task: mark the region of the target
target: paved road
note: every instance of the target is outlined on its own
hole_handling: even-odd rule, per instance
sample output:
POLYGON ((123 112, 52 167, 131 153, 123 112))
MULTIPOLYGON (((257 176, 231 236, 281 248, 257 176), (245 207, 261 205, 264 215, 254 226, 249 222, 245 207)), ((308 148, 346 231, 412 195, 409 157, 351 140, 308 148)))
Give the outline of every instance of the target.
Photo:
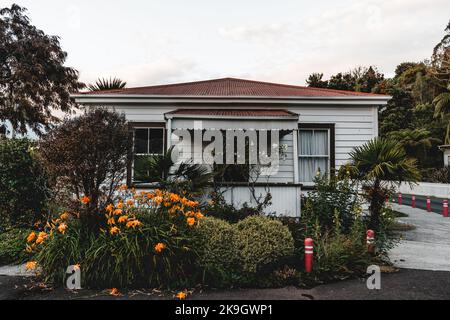
MULTIPOLYGON (((371 290, 367 289, 365 278, 340 281, 322 285, 309 289, 304 289, 293 287, 289 287, 273 289, 244 289, 222 290, 211 290, 199 293, 194 293, 188 296, 189 300, 304 300, 375 300, 424 299, 450 299, 450 272, 413 270, 402 269, 398 272, 392 273, 382 273, 381 278, 381 290, 371 290)), ((32 278, 25 277, 0 276, 0 300, 22 299, 45 300, 63 300, 82 299, 105 300, 109 299, 120 300, 130 299, 135 300, 170 300, 174 298, 172 293, 163 293, 145 290, 128 292, 116 297, 103 292, 90 290, 82 290, 78 292, 70 292, 63 289, 49 290, 41 290, 32 282, 32 278)))
POLYGON ((408 217, 402 218, 398 221, 414 225, 416 228, 410 231, 401 232, 403 239, 389 254, 391 260, 397 267, 404 268, 427 270, 435 270, 450 271, 450 217, 445 218, 440 215, 434 214, 421 209, 414 209, 405 205, 399 206, 393 203, 393 208, 408 215, 408 217))
MULTIPOLYGON (((442 198, 430 197, 431 201, 431 211, 439 214, 442 214, 442 203, 444 199, 442 198)), ((426 196, 421 196, 417 195, 416 198, 416 208, 422 209, 426 210, 426 196)), ((406 206, 411 206, 412 204, 412 195, 402 194, 402 204, 406 206)), ((393 196, 390 201, 393 203, 398 203, 398 196, 393 196)))

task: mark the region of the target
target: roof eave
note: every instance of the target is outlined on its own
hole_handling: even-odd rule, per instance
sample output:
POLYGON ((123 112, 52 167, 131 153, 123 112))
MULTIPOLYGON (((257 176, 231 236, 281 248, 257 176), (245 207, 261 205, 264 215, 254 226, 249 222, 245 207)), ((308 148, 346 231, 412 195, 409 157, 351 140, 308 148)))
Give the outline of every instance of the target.
POLYGON ((346 102, 351 102, 357 104, 370 104, 385 105, 392 97, 387 95, 371 96, 205 96, 183 95, 151 95, 123 94, 73 94, 72 96, 78 103, 85 104, 99 104, 128 103, 154 103, 189 102, 208 103, 212 102, 223 103, 250 103, 254 102, 277 103, 295 103, 312 101, 317 103, 321 101, 328 102, 332 101, 341 103, 346 102))

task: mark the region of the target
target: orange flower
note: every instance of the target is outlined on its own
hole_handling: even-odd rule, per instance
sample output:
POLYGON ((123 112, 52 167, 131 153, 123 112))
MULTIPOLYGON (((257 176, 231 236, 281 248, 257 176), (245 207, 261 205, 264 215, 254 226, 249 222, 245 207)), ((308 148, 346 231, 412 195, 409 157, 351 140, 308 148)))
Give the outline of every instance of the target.
POLYGON ((165 244, 161 243, 157 243, 159 244, 156 244, 154 248, 157 253, 159 253, 164 249, 166 248, 165 244))
POLYGON ((63 234, 64 234, 67 228, 67 224, 63 223, 61 223, 58 227, 58 231, 63 234))
POLYGON ((195 217, 199 220, 203 218, 204 216, 199 210, 197 213, 196 211, 195 217))
POLYGON ((46 239, 48 235, 44 232, 40 232, 38 235, 38 237, 35 243, 38 244, 39 244, 43 243, 45 239, 46 239))
POLYGON ((69 218, 69 214, 66 212, 64 212, 64 213, 60 215, 60 219, 63 220, 67 220, 69 218))
POLYGON ((137 226, 141 225, 141 222, 138 220, 130 220, 132 221, 128 221, 126 225, 127 228, 132 228, 130 227, 135 228, 137 226))
POLYGON ((190 217, 190 218, 187 219, 187 224, 192 227, 195 223, 195 218, 190 217))
POLYGON ((110 295, 117 296, 119 295, 119 290, 117 288, 113 288, 111 289, 110 290, 110 295))
POLYGON ((119 202, 117 205, 118 210, 119 209, 122 209, 123 205, 123 202, 119 202))
POLYGON ((127 205, 129 206, 133 206, 135 203, 133 199, 128 199, 126 202, 127 205))
POLYGON ((112 204, 108 204, 105 209, 110 213, 114 210, 114 206, 112 204))
POLYGON ((124 215, 122 217, 121 215, 118 219, 118 223, 122 223, 128 220, 128 216, 124 215))
POLYGON ((148 199, 151 199, 155 197, 155 194, 150 192, 149 191, 146 195, 148 199))
POLYGON ((86 196, 83 196, 80 200, 83 204, 87 204, 91 201, 90 197, 86 196))
POLYGON ((34 241, 36 237, 36 233, 35 232, 31 232, 28 236, 27 238, 27 242, 32 242, 34 241))
POLYGON ((122 184, 124 185, 119 186, 119 190, 123 190, 124 191, 128 189, 128 186, 126 184, 122 184))
POLYGON ((37 263, 36 261, 30 261, 28 262, 27 262, 25 267, 27 271, 28 270, 32 270, 36 269, 37 263))
POLYGON ((120 231, 121 230, 117 227, 112 227, 110 230, 110 234, 115 235, 113 234, 118 234, 120 231))
POLYGON ((180 299, 178 300, 182 300, 186 299, 187 295, 185 292, 179 292, 176 294, 176 298, 180 299))
POLYGON ((80 266, 81 267, 79 263, 74 265, 74 270, 80 270, 80 266))
POLYGON ((173 202, 179 202, 180 200, 180 196, 176 194, 172 193, 169 194, 169 199, 173 202))
POLYGON ((114 217, 112 217, 108 219, 107 222, 108 225, 114 225, 115 224, 115 220, 114 217))
POLYGON ((115 209, 113 213, 114 215, 118 215, 122 214, 122 210, 120 209, 115 209))
POLYGON ((157 196, 152 199, 153 201, 156 205, 160 205, 163 201, 163 197, 161 196, 157 196))

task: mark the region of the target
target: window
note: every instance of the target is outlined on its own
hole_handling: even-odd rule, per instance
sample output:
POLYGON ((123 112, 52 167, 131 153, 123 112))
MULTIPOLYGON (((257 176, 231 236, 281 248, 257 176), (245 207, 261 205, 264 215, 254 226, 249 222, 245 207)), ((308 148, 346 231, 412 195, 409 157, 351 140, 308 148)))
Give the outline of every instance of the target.
POLYGON ((317 172, 319 169, 321 173, 328 173, 330 170, 330 129, 317 128, 319 129, 300 129, 299 132, 298 146, 299 158, 299 180, 303 183, 312 183, 317 172))
POLYGON ((133 177, 133 182, 151 182, 155 180, 150 174, 147 168, 148 157, 164 154, 164 128, 134 128, 134 134, 133 177))

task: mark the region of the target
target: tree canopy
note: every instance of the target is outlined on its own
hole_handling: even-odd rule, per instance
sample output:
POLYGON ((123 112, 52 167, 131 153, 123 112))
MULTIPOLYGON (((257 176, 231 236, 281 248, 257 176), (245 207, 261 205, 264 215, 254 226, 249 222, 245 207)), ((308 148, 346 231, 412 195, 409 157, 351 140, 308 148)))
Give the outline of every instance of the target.
POLYGON ((30 23, 30 19, 25 15, 26 9, 15 4, 8 8, 0 8, 0 127, 4 127, 6 121, 10 122, 13 130, 20 133, 26 133, 28 128, 39 134, 57 120, 52 114, 53 109, 69 113, 74 105, 69 93, 75 92, 84 87, 78 80, 78 73, 75 69, 64 66, 68 54, 62 50, 58 37, 46 35, 43 31, 38 29, 30 23))

